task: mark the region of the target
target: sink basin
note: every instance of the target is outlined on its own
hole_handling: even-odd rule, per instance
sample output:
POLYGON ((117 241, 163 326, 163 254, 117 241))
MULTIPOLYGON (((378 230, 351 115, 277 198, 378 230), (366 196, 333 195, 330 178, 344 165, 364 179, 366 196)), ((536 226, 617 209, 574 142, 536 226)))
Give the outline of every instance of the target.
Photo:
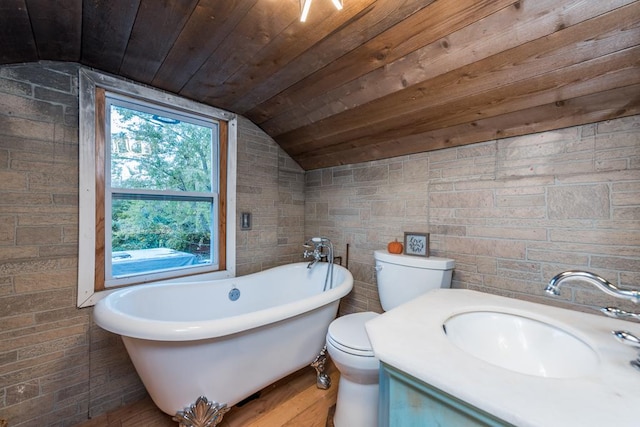
POLYGON ((528 375, 553 378, 566 378, 582 376, 592 371, 598 363, 598 356, 589 345, 569 332, 550 324, 527 317, 502 312, 482 311, 474 311, 455 315, 446 320, 443 326, 449 341, 462 350, 475 357, 502 368, 528 375))

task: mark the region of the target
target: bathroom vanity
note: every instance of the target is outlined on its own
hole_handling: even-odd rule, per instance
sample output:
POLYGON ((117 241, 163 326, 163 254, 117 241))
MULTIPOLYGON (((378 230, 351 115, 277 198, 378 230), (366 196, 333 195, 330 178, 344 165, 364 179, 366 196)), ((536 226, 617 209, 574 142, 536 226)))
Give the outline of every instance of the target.
POLYGON ((437 289, 368 321, 366 327, 375 354, 381 361, 380 384, 380 425, 396 427, 434 425, 553 427, 614 425, 618 427, 640 426, 636 408, 640 407, 640 372, 628 363, 637 357, 636 350, 615 340, 611 330, 625 330, 640 336, 640 324, 467 290, 437 289))
POLYGON ((386 364, 382 363, 380 371, 380 393, 379 420, 378 427, 417 426, 505 427, 511 425, 454 397, 386 364))

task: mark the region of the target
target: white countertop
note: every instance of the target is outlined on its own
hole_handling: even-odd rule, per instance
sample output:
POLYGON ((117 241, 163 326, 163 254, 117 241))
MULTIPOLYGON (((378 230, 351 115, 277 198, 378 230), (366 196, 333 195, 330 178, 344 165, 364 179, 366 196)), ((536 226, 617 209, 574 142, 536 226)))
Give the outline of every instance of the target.
POLYGON ((626 330, 640 338, 640 324, 606 317, 602 315, 590 314, 473 291, 456 289, 438 289, 383 314, 368 322, 366 328, 375 354, 381 361, 487 412, 517 426, 553 427, 594 426, 639 427, 640 422, 640 372, 629 365, 629 361, 637 357, 637 350, 619 342, 611 334, 611 330, 626 330), (450 316, 469 311, 499 311, 528 317, 562 328, 587 343, 597 352, 599 360, 596 369, 581 377, 569 378, 548 378, 523 374, 501 368, 474 357, 452 344, 445 335, 442 325, 450 316))

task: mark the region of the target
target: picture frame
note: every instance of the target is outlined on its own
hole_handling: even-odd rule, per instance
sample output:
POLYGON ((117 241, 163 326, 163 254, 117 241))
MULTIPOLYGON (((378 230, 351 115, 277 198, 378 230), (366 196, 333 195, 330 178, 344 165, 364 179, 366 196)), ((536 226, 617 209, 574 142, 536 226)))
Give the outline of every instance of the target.
POLYGON ((407 255, 416 256, 429 257, 429 233, 413 232, 404 232, 404 254, 407 255))

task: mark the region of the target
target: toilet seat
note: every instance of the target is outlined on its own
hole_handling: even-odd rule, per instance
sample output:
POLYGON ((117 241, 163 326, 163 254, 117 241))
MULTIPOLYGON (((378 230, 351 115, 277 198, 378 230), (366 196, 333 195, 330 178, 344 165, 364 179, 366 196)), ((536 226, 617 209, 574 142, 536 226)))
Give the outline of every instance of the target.
POLYGON ((334 320, 329 326, 327 336, 327 341, 337 349, 346 353, 363 357, 374 357, 373 349, 370 343, 364 326, 366 322, 380 315, 374 312, 361 312, 340 317, 334 320))

